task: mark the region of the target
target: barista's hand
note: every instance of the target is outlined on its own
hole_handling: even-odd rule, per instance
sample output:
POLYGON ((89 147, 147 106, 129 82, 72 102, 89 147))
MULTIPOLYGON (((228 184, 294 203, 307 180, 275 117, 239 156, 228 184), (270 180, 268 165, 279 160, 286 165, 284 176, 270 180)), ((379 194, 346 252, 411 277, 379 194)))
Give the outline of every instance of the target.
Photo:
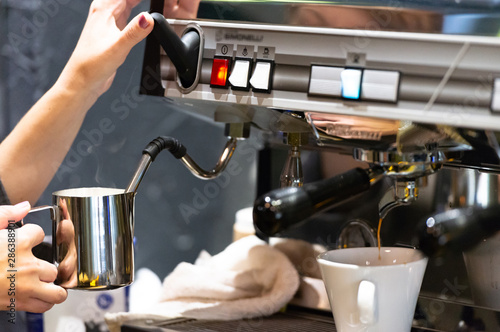
POLYGON ((153 30, 154 20, 147 12, 140 13, 127 24, 127 21, 131 11, 141 0, 94 0, 91 5, 88 17, 76 47, 58 81, 64 86, 91 92, 96 99, 110 87, 117 69, 125 60, 132 47, 145 38, 153 30))
MULTIPOLYGON (((6 205, 0 207, 0 229, 4 229, 8 227, 9 221, 18 221, 23 219, 30 210, 30 206, 29 202, 23 202, 14 206, 6 205)), ((1 247, 0 251, 4 251, 1 247)))
POLYGON ((192 19, 196 18, 197 16, 200 0, 165 0, 164 5, 163 15, 167 18, 192 19))
POLYGON ((58 284, 66 288, 72 288, 78 286, 77 271, 77 255, 75 243, 73 222, 70 219, 66 201, 60 198, 59 204, 62 219, 57 226, 56 233, 56 238, 57 242, 56 245, 61 247, 60 251, 65 252, 64 257, 57 267, 58 273, 58 284))
MULTIPOLYGON (((9 233, 13 230, 5 229, 0 230, 0 306, 7 312, 14 302, 16 311, 44 312, 50 309, 54 304, 63 302, 67 296, 67 291, 63 288, 52 284, 58 274, 55 266, 34 256, 32 252, 32 248, 43 241, 44 232, 38 225, 28 224, 15 230, 15 241, 10 240, 9 233), (12 247, 13 242, 16 251, 14 255, 10 252, 12 247), (11 273, 7 270, 16 270, 11 273)), ((11 220, 17 221, 23 218, 28 212, 30 208, 30 204, 21 204, 14 206, 0 206, 0 224, 4 224, 11 220)))

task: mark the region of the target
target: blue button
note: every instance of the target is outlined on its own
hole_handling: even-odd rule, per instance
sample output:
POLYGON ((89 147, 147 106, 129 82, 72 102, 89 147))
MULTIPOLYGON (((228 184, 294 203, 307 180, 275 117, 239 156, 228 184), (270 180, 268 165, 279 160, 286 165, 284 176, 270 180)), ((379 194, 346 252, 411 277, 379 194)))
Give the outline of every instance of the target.
POLYGON ((354 69, 344 69, 341 74, 341 94, 343 98, 356 100, 360 99, 361 91, 361 84, 362 70, 354 69))

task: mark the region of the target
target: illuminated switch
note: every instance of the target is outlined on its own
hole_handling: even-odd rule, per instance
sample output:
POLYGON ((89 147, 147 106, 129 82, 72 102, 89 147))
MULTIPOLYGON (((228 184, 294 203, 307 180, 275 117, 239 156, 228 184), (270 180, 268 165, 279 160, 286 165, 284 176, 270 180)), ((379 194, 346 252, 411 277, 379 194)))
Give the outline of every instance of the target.
POLYGON ((227 80, 230 63, 230 59, 218 58, 214 58, 212 66, 212 70, 211 74, 210 85, 213 87, 227 87, 227 80))
POLYGON ((311 69, 311 73, 309 87, 309 94, 314 95, 334 97, 341 97, 341 74, 344 68, 339 67, 317 66, 312 65, 311 69))
POLYGON ((234 64, 229 80, 230 83, 233 88, 238 89, 249 90, 249 78, 251 66, 251 61, 244 59, 237 59, 234 64))
POLYGON ((498 78, 494 80, 493 91, 491 106, 491 110, 494 112, 500 112, 500 78, 498 78))
POLYGON ((356 69, 344 69, 341 73, 341 97, 348 99, 359 100, 361 95, 361 86, 362 70, 356 69))
POLYGON ((400 73, 396 71, 368 70, 364 70, 362 80, 361 99, 366 100, 370 100, 390 102, 397 102, 400 76, 400 73))
POLYGON ((272 62, 266 61, 257 61, 255 65, 255 69, 251 78, 250 83, 254 91, 261 92, 270 92, 271 88, 271 80, 272 66, 272 62))

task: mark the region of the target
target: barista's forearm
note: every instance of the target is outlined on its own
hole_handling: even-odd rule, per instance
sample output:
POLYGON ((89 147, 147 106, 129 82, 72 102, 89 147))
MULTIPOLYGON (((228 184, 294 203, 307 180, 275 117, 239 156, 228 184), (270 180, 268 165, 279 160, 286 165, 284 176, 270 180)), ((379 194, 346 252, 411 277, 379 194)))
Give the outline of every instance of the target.
POLYGON ((34 204, 51 180, 71 146, 76 136, 88 110, 97 99, 97 95, 92 95, 86 90, 77 88, 64 82, 58 81, 29 111, 21 120, 10 134, 0 145, 0 177, 12 204, 27 200, 34 204))

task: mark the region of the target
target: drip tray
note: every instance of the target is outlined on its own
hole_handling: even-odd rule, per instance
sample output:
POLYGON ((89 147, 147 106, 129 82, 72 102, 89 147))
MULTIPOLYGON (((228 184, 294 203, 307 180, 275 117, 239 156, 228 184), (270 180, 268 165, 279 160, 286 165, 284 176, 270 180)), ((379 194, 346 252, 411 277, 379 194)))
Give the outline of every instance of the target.
MULTIPOLYGON (((315 332, 319 331, 326 332, 337 332, 331 313, 326 311, 314 309, 292 306, 288 306, 286 312, 280 312, 268 317, 230 321, 194 320, 196 319, 179 318, 159 321, 149 320, 139 320, 128 322, 121 327, 121 332, 229 332, 270 332, 315 332)), ((411 332, 427 332, 425 331, 443 332, 441 330, 419 327, 421 328, 413 327, 411 332)))
POLYGON ((232 321, 215 321, 184 319, 175 319, 163 321, 138 321, 126 324, 121 327, 121 332, 158 332, 175 331, 198 332, 251 332, 261 331, 286 332, 336 332, 337 330, 330 313, 311 311, 300 309, 289 309, 285 312, 281 312, 268 317, 261 317, 253 319, 248 319, 232 321))

